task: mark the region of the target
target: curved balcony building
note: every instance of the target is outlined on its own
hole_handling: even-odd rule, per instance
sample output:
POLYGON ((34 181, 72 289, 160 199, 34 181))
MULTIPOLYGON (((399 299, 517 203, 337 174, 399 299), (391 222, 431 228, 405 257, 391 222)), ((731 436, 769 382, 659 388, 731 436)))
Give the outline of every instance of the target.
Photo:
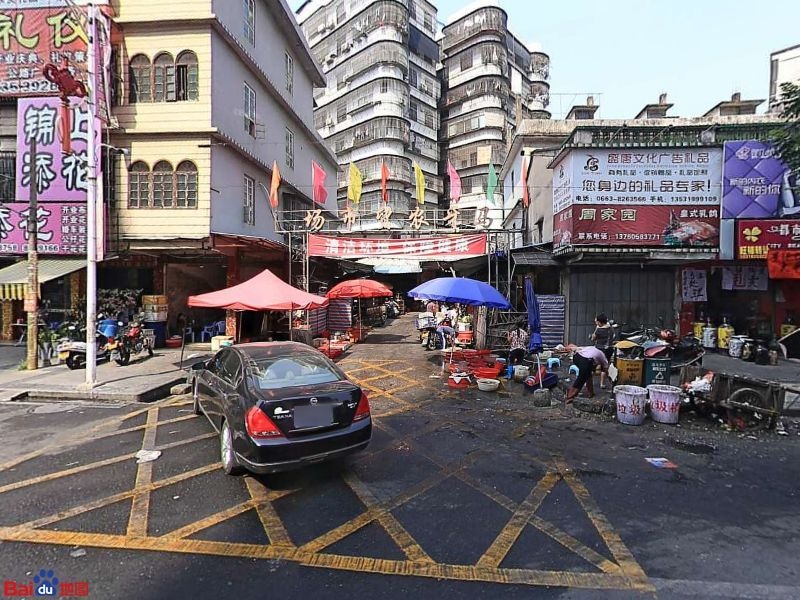
POLYGON ((412 164, 415 160, 426 174, 425 208, 436 209, 442 190, 442 181, 438 174, 440 159, 438 140, 440 117, 438 110, 441 88, 435 72, 440 52, 434 38, 436 29, 436 7, 424 0, 309 0, 298 9, 298 19, 313 53, 326 75, 327 87, 315 91, 315 126, 337 156, 339 167, 337 176, 339 208, 345 208, 349 162, 358 166, 363 178, 362 197, 358 207, 359 221, 354 229, 370 230, 379 229, 374 213, 382 205, 381 168, 384 162, 389 170, 388 203, 394 213, 393 227, 403 227, 410 211, 417 205, 412 164))
MULTIPOLYGON (((458 206, 466 211, 493 206, 486 200, 486 189, 490 162, 498 170, 506 155, 516 123, 524 119, 549 119, 549 56, 537 49, 530 49, 509 31, 507 13, 495 2, 483 0, 461 10, 443 27, 441 40, 442 62, 440 73, 442 88, 440 143, 442 147, 442 173, 446 172, 446 161, 450 161, 462 179, 462 196, 458 206)), ((498 203, 503 190, 498 189, 495 196, 498 203)), ((449 189, 445 184, 444 195, 449 199, 449 189)))

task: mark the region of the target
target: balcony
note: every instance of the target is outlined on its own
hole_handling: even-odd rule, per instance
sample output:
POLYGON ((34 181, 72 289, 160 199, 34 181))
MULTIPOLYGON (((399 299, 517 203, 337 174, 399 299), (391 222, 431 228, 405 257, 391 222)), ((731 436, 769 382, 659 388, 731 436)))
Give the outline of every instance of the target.
POLYGON ((499 96, 502 98, 507 98, 509 94, 509 84, 504 78, 493 76, 490 76, 470 81, 447 92, 445 99, 445 106, 449 107, 460 102, 483 95, 499 96))
POLYGON ((344 152, 380 141, 396 140, 407 144, 409 140, 409 125, 406 120, 393 117, 380 117, 339 133, 329 139, 330 144, 336 153, 344 152))
POLYGON ((443 32, 442 49, 445 54, 467 40, 479 34, 487 34, 496 36, 498 40, 505 42, 505 35, 507 19, 506 14, 501 8, 487 7, 476 11, 465 18, 460 20, 455 23, 444 28, 443 32))
POLYGON ((549 79, 550 59, 547 54, 535 52, 537 53, 531 53, 531 60, 529 70, 529 77, 531 81, 546 81, 549 79))

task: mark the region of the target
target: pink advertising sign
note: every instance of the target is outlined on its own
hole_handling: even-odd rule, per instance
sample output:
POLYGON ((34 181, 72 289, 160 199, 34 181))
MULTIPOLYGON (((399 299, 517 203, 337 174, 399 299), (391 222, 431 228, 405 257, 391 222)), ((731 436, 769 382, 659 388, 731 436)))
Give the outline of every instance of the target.
MULTIPOLYGON (((74 201, 86 201, 88 172, 87 152, 89 114, 87 102, 74 100, 70 110, 70 124, 71 152, 63 155, 60 137, 61 110, 59 98, 22 98, 18 101, 17 160, 17 179, 16 200, 28 200, 30 193, 31 171, 30 145, 35 137, 37 144, 36 165, 38 196, 39 203, 74 201)), ((95 131, 101 131, 99 125, 95 131)))
MULTIPOLYGON (((38 251, 44 254, 75 255, 86 254, 87 234, 86 226, 87 216, 87 208, 85 203, 49 203, 39 206, 37 211, 38 251)), ((28 249, 28 229, 29 203, 8 203, 0 205, 0 254, 25 254, 28 249)))

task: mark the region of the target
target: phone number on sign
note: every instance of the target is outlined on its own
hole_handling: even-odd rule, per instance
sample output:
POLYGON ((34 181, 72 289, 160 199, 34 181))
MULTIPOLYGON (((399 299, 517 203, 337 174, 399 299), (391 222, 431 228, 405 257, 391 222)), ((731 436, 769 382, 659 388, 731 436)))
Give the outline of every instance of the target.
POLYGON ((615 235, 617 240, 626 240, 649 241, 658 241, 662 238, 660 234, 644 233, 616 233, 615 235))
POLYGON ((0 94, 16 94, 23 93, 27 94, 50 93, 58 92, 58 88, 55 84, 43 79, 35 80, 11 81, 0 81, 0 94))

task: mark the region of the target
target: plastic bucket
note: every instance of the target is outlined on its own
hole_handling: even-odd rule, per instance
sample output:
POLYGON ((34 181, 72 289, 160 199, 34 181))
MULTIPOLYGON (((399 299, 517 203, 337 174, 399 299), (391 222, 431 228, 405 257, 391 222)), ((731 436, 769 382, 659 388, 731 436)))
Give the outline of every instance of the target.
POLYGON ((717 336, 717 329, 714 327, 704 327, 703 329, 702 344, 704 348, 712 350, 716 348, 717 336))
POLYGON ((671 359, 665 359, 647 358, 644 362, 644 386, 650 386, 651 384, 664 385, 668 385, 670 381, 671 359))
POLYGON ((734 358, 739 358, 742 356, 742 352, 745 341, 745 338, 740 336, 734 336, 729 339, 728 355, 734 358))
POLYGON ((681 400, 681 391, 679 388, 667 385, 648 385, 647 389, 649 396, 651 415, 653 420, 660 423, 673 424, 678 423, 681 400))
POLYGON ((516 382, 521 382, 529 376, 530 372, 529 367, 521 365, 515 365, 513 371, 513 377, 516 382))
POLYGON ((645 419, 645 409, 647 401, 647 389, 638 386, 624 385, 614 387, 616 406, 616 414, 618 421, 624 424, 635 425, 641 425, 645 419))

